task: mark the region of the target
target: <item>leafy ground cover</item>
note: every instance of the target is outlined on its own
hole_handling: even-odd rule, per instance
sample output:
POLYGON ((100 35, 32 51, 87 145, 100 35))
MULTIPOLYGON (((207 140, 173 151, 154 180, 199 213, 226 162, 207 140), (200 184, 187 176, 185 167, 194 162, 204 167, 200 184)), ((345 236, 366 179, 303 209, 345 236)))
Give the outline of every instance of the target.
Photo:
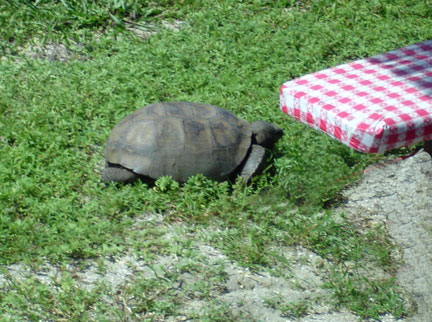
MULTIPOLYGON (((197 238, 217 248, 232 260, 251 269, 267 269, 275 274, 286 265, 275 248, 301 245, 334 264, 327 285, 333 292, 335 307, 344 306, 364 318, 390 313, 397 317, 409 314, 399 290, 391 279, 372 280, 360 274, 348 274, 347 263, 378 265, 391 274, 397 266, 391 255, 393 246, 379 228, 365 231, 345 218, 335 218, 328 206, 337 202, 339 191, 358 177, 364 167, 380 157, 360 154, 291 120, 278 110, 278 90, 283 81, 353 59, 372 55, 430 38, 432 26, 430 1, 345 1, 165 1, 160 3, 131 1, 14 1, 0 3, 0 44, 2 52, 0 68, 0 210, 0 261, 2 265, 21 263, 37 266, 47 261, 60 265, 73 260, 96 259, 131 251, 149 261, 162 254, 173 255, 197 238), (139 182, 131 185, 115 185, 102 182, 99 174, 102 167, 104 142, 114 124, 132 111, 153 101, 181 100, 203 102, 227 108, 246 120, 265 119, 282 127, 286 133, 274 150, 272 166, 249 187, 234 183, 215 183, 201 176, 193 177, 182 187, 168 178, 161 178, 151 187, 139 182), (151 213, 163 214, 165 224, 183 223, 189 231, 179 245, 168 242, 159 224, 150 224, 137 230, 133 228, 136 217, 151 213), (68 48, 69 58, 63 61, 31 58, 26 55, 35 43, 40 47, 61 42, 68 48), (177 32, 162 25, 182 20, 182 27, 177 32), (155 32, 142 37, 131 31, 132 28, 155 32), (208 229, 213 232, 203 236, 200 232, 208 229)), ((16 283, 0 296, 0 311, 5 316, 18 316, 23 319, 82 319, 90 308, 113 310, 103 305, 104 289, 98 288, 88 292, 72 287, 75 281, 70 277, 58 285, 64 296, 59 298, 54 290, 30 280, 23 284, 16 283)), ((141 303, 135 313, 151 313, 158 318, 176 315, 176 305, 168 279, 163 283, 142 279, 128 291, 134 294, 152 294, 151 300, 141 303)), ((209 321, 229 319, 228 311, 219 306, 210 313, 209 321)), ((307 313, 307 305, 283 306, 300 315, 307 313)))

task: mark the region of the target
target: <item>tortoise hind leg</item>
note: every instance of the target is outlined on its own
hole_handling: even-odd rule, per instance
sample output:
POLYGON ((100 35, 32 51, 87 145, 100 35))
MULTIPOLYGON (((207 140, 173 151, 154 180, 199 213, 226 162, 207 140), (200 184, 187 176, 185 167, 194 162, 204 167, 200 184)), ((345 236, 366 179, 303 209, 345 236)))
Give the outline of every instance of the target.
POLYGON ((263 169, 266 163, 267 158, 268 154, 266 149, 259 145, 252 145, 249 153, 244 164, 241 169, 239 175, 246 181, 244 182, 249 182, 252 176, 259 174, 263 169))
POLYGON ((120 166, 115 166, 108 164, 106 164, 105 168, 102 173, 102 179, 106 181, 110 181, 121 182, 127 183, 132 182, 138 179, 139 175, 130 170, 120 166))

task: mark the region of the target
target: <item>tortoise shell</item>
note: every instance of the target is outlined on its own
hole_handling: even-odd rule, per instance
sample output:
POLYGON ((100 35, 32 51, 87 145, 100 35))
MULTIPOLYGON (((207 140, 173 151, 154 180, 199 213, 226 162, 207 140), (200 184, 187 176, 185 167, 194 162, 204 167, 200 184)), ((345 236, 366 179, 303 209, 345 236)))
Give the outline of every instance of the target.
POLYGON ((251 145, 252 132, 249 123, 236 117, 231 113, 223 109, 212 105, 184 102, 173 102, 169 103, 157 103, 146 106, 125 117, 115 126, 110 135, 106 145, 105 154, 106 161, 113 165, 120 165, 139 174, 155 179, 165 175, 171 176, 176 181, 184 182, 191 176, 199 173, 216 180, 225 180, 242 163, 251 145))

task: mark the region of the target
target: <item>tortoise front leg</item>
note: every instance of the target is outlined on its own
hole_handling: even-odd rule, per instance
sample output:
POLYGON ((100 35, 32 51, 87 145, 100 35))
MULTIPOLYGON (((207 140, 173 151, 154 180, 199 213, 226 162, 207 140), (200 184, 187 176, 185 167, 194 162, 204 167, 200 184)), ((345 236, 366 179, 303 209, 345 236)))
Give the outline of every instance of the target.
POLYGON ((259 145, 251 145, 251 149, 243 166, 240 172, 240 176, 246 181, 244 182, 249 182, 252 176, 257 175, 264 168, 268 154, 266 149, 259 145))

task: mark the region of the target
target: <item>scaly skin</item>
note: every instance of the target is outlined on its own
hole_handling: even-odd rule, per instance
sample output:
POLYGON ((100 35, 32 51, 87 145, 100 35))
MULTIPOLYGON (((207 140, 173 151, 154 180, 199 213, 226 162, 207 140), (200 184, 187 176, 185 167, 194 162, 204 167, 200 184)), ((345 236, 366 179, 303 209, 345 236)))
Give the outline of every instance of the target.
POLYGON ((102 179, 106 181, 122 182, 127 183, 132 182, 139 178, 139 175, 138 175, 132 171, 127 169, 123 167, 115 166, 109 165, 111 164, 106 164, 106 166, 103 172, 102 173, 102 179))
POLYGON ((267 150, 263 147, 259 145, 251 145, 251 149, 243 166, 240 171, 240 176, 244 179, 246 183, 250 181, 251 177, 258 174, 262 170, 266 163, 267 155, 268 155, 267 150))

